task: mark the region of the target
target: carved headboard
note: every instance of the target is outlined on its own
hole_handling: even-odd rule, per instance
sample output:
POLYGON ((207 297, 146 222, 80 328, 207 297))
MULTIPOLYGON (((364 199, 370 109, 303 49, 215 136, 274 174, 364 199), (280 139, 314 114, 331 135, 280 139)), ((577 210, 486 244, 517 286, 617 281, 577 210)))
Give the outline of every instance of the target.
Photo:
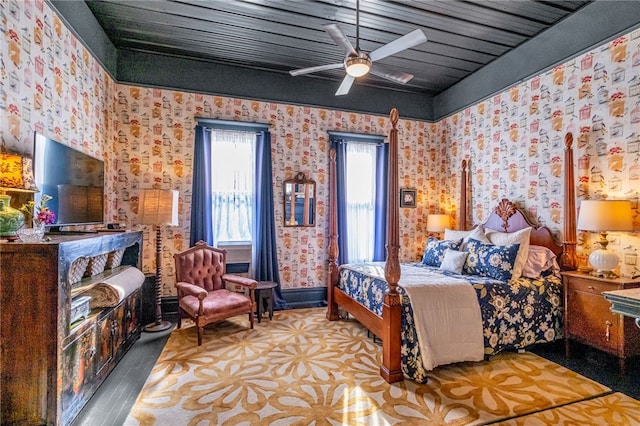
POLYGON ((548 227, 537 225, 527 217, 525 212, 512 202, 507 199, 502 199, 489 216, 482 226, 486 229, 488 228, 496 231, 512 233, 528 227, 532 228, 530 239, 530 244, 547 247, 551 250, 559 257, 563 251, 563 245, 557 241, 548 227))

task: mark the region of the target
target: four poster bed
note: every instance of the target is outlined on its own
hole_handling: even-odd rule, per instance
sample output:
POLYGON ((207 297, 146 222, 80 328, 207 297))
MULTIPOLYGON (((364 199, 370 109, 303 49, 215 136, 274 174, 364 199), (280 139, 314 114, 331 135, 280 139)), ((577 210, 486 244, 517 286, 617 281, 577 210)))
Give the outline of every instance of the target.
MULTIPOLYGON (((535 343, 550 342, 562 336, 562 284, 556 269, 572 270, 577 268, 572 134, 565 136, 565 166, 564 243, 557 243, 548 228, 535 226, 516 205, 503 198, 484 223, 470 231, 447 231, 442 241, 429 238, 422 263, 399 263, 399 213, 397 111, 394 107, 390 115, 392 127, 389 138, 387 229, 387 262, 338 265, 335 151, 330 152, 330 186, 328 306, 327 319, 339 320, 339 308, 355 318, 382 341, 382 355, 381 376, 389 383, 399 381, 406 377, 419 383, 427 381, 426 372, 439 365, 462 361, 477 361, 506 349, 520 349, 535 343), (465 254, 460 255, 463 243, 467 246, 465 254)), ((463 160, 459 217, 459 229, 468 230, 469 180, 468 163, 463 160)))

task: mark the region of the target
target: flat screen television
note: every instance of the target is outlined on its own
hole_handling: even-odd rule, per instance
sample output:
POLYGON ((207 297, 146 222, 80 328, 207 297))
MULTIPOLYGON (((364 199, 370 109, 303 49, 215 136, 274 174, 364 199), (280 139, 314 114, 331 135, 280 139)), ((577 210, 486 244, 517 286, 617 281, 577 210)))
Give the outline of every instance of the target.
POLYGON ((85 153, 35 132, 34 141, 34 176, 39 192, 35 194, 36 206, 40 203, 41 198, 45 193, 53 198, 45 205, 55 213, 56 222, 48 225, 50 231, 60 231, 63 226, 77 225, 100 224, 104 222, 103 210, 104 194, 104 162, 85 153))

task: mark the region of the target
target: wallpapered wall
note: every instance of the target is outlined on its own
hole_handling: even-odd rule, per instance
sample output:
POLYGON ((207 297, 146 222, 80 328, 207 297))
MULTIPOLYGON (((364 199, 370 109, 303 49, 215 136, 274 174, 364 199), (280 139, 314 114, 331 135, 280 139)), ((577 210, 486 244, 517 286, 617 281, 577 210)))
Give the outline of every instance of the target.
MULTIPOLYGON (((3 60, 0 104, 3 119, 0 128, 1 144, 9 151, 30 153, 34 129, 106 160, 106 220, 145 230, 144 271, 153 271, 155 258, 152 232, 135 221, 139 188, 153 186, 180 191, 180 226, 164 229, 164 294, 174 294, 172 254, 185 248, 188 243, 195 116, 271 123, 276 226, 282 283, 284 288, 318 287, 325 285, 328 205, 328 130, 362 133, 388 134, 388 117, 116 84, 43 1, 0 2, 3 60), (318 183, 318 224, 312 228, 291 228, 282 226, 282 181, 302 170, 318 183)), ((418 188, 418 208, 401 210, 401 260, 412 261, 418 259, 427 236, 424 226, 428 212, 456 212, 460 159, 472 159, 474 221, 482 221, 499 198, 506 196, 517 201, 544 224, 561 231, 562 138, 567 130, 576 135, 576 174, 580 180, 579 197, 638 198, 638 140, 640 118, 637 79, 640 72, 640 52, 637 34, 633 33, 608 44, 434 124, 400 119, 400 186, 418 188)), ((639 246, 637 236, 621 233, 612 247, 631 261, 639 246)), ((590 250, 588 240, 581 247, 590 250)), ((634 269, 627 265, 623 272, 634 269)))
MULTIPOLYGON (((196 116, 229 120, 271 123, 275 214, 278 254, 283 288, 317 287, 324 285, 327 266, 329 145, 327 131, 332 130, 360 133, 387 134, 390 126, 388 117, 343 112, 316 108, 295 106, 165 90, 118 85, 117 130, 114 150, 118 155, 117 213, 113 221, 135 225, 139 188, 155 185, 180 190, 180 227, 166 229, 164 247, 165 267, 168 275, 173 274, 172 253, 186 248, 189 239, 194 130, 196 116), (317 182, 317 225, 313 227, 283 227, 283 181, 294 177, 300 171, 317 182)), ((401 160, 400 167, 403 186, 419 188, 418 209, 403 209, 401 218, 402 258, 415 262, 427 238, 422 228, 427 212, 446 199, 442 193, 433 190, 442 184, 424 178, 427 170, 445 169, 445 153, 429 152, 436 143, 428 124, 400 119, 401 160)), ((154 252, 147 252, 151 258, 154 252)))
MULTIPOLYGON (((0 88, 0 108, 1 112, 0 133, 1 148, 11 152, 32 154, 34 130, 105 161, 106 176, 113 175, 116 162, 112 150, 104 148, 109 140, 108 134, 112 132, 115 103, 113 99, 115 83, 44 1, 0 1, 0 30, 2 34, 2 62, 0 88)), ((115 192, 115 181, 106 179, 105 190, 109 197, 115 192)))
MULTIPOLYGON (((634 229, 639 230, 638 201, 640 186, 640 29, 591 50, 576 58, 501 92, 490 98, 442 120, 439 126, 440 138, 451 147, 451 156, 457 161, 462 158, 470 158, 473 181, 473 213, 475 221, 482 221, 499 199, 506 196, 516 201, 541 223, 550 227, 559 235, 563 225, 564 136, 568 131, 574 135, 574 152, 578 205, 581 199, 631 199, 635 208, 634 229)), ((630 275, 636 266, 640 241, 637 233, 610 234, 610 246, 623 260, 622 273, 630 275)), ((578 250, 580 263, 586 265, 596 236, 578 232, 578 250)))

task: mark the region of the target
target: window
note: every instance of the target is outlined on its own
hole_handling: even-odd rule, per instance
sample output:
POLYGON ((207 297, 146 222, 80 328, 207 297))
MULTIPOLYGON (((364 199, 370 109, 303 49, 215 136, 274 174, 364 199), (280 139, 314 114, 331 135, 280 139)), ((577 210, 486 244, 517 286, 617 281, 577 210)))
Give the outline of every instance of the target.
POLYGON ((348 142, 347 146, 346 163, 346 207, 348 238, 348 258, 350 262, 362 262, 371 261, 374 256, 375 214, 376 190, 376 161, 377 145, 373 143, 348 142))
POLYGON ((249 132, 215 129, 211 129, 212 185, 212 214, 214 242, 252 242, 252 231, 254 196, 255 145, 256 137, 255 132, 249 132))

